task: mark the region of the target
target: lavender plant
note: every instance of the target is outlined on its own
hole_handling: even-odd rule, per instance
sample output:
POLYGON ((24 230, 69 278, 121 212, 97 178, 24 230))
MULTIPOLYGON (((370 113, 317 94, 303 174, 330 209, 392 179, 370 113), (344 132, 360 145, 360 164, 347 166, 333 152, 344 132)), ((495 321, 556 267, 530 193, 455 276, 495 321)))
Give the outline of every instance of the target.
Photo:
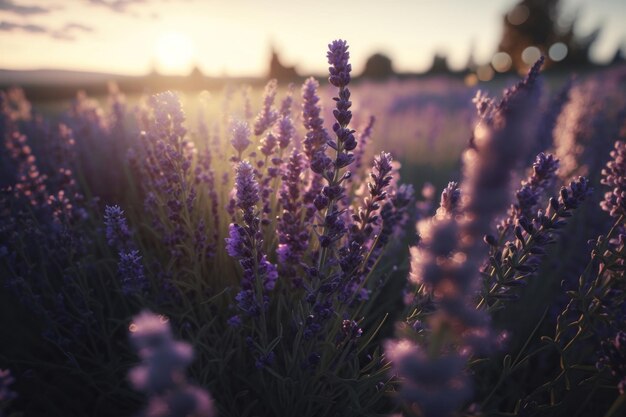
MULTIPOLYGON (((114 85, 110 88, 107 109, 81 92, 58 124, 41 120, 19 89, 0 93, 0 235, 0 317, 27 316, 18 332, 12 320, 2 320, 0 339, 16 341, 0 347, 0 368, 10 367, 17 380, 0 370, 0 409, 32 415, 261 416, 371 416, 398 413, 428 417, 462 415, 556 415, 573 411, 618 414, 623 400, 624 234, 624 145, 618 141, 603 172, 597 162, 607 157, 591 150, 588 138, 600 135, 595 122, 583 124, 585 117, 601 119, 603 106, 577 82, 557 96, 548 110, 539 106, 541 61, 498 101, 480 93, 474 101, 478 113, 471 140, 461 156, 461 179, 447 182, 449 176, 413 179, 422 187, 422 201, 416 202, 413 184, 400 183, 400 173, 416 173, 414 149, 433 151, 433 161, 441 161, 441 146, 460 150, 460 141, 435 143, 448 130, 446 106, 455 113, 454 125, 461 131, 469 122, 470 90, 436 81, 431 85, 354 83, 348 43, 339 39, 328 44, 329 86, 322 88, 315 78, 305 80, 298 97, 271 79, 256 109, 253 90, 227 87, 217 100, 203 93, 197 124, 188 121, 193 99, 171 92, 155 93, 132 108, 114 85), (579 275, 550 272, 580 223, 597 220, 601 236, 592 243, 592 261, 579 275), (399 130, 425 140, 393 155, 383 149, 398 138, 399 130), (517 309, 531 309, 533 297, 547 304, 523 315, 531 327, 509 320, 517 309), (522 171, 531 152, 540 152, 526 175, 522 171), (444 187, 437 207, 434 188, 427 180, 444 187), (600 205, 595 203, 601 184, 609 187, 600 205), (572 283, 576 284, 554 291, 561 280, 572 283), (418 234, 405 232, 417 223, 418 234), (554 135, 557 149, 547 149, 554 135)), ((562 264, 580 262, 590 251, 573 246, 562 264)), ((617 121, 606 127, 617 137, 617 121)), ((454 165, 450 156, 442 169, 454 165)))

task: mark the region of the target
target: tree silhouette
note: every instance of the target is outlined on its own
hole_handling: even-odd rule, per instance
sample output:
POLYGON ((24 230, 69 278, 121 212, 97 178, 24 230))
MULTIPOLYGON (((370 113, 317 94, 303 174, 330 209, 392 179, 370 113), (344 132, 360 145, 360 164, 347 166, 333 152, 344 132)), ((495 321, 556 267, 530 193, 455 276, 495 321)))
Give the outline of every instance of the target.
POLYGON ((558 25, 559 11, 559 0, 522 0, 511 9, 503 18, 504 29, 498 51, 508 53, 512 61, 512 67, 519 71, 525 71, 532 63, 527 58, 526 63, 522 56, 526 49, 533 46, 539 49, 540 53, 546 57, 545 67, 557 65, 570 66, 582 66, 589 65, 589 50, 599 35, 599 29, 584 37, 577 37, 574 33, 575 19, 565 27, 558 25), (549 52, 551 47, 560 41, 566 48, 566 55, 562 60, 556 59, 551 59, 549 52))
POLYGON ((279 81, 291 81, 298 78, 299 76, 294 66, 286 66, 281 63, 278 53, 274 47, 272 47, 268 75, 269 79, 275 78, 279 81))
POLYGON ((380 53, 376 53, 368 58, 365 65, 362 75, 365 78, 378 79, 380 80, 388 78, 395 74, 392 64, 392 60, 387 56, 380 53))

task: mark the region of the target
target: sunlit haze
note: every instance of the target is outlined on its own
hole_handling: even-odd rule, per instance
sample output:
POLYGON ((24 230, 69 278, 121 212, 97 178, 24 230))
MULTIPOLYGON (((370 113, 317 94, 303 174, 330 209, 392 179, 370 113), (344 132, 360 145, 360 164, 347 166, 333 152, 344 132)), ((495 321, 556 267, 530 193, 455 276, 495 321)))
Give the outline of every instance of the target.
MULTIPOLYGON (((271 47, 278 49, 284 65, 295 65, 300 73, 324 73, 325 66, 317 51, 323 51, 327 42, 338 37, 350 40, 355 71, 360 71, 367 57, 376 51, 389 54, 397 71, 422 71, 429 67, 434 53, 448 54, 452 68, 463 68, 472 49, 477 63, 490 62, 495 51, 502 28, 502 17, 517 0, 432 1, 428 0, 399 0, 384 2, 346 0, 341 2, 326 0, 311 2, 276 0, 197 0, 177 1, 157 0, 135 1, 75 0, 2 0, 0 4, 0 68, 17 69, 54 68, 142 75, 154 69, 163 74, 188 74, 196 65, 207 75, 253 76, 265 75, 271 47)), ((564 0, 562 13, 570 18, 578 12, 578 35, 585 35, 602 25, 601 37, 590 52, 596 62, 608 62, 626 38, 626 4, 620 0, 564 0)))

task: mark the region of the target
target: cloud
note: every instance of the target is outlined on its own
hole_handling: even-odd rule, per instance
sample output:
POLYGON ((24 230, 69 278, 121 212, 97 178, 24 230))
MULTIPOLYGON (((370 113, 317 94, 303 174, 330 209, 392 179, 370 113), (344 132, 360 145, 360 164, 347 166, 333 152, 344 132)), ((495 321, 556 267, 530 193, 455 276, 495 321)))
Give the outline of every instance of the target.
POLYGON ((44 26, 32 24, 21 24, 13 22, 4 21, 0 21, 0 31, 10 32, 15 31, 21 31, 31 33, 48 33, 48 29, 44 26))
MULTIPOLYGON (((162 3, 168 3, 173 0, 82 0, 92 5, 105 7, 117 13, 130 13, 131 16, 138 17, 158 18, 158 14, 154 12, 145 15, 136 11, 138 10, 131 6, 140 5, 148 5, 157 3, 159 1, 162 3), (128 10, 132 8, 134 9, 132 11, 128 10)), ((196 0, 174 0, 177 2, 182 2, 189 3, 196 0)))
POLYGON ((40 6, 32 5, 21 5, 17 4, 12 0, 0 0, 0 11, 5 11, 10 12, 21 15, 28 15, 47 14, 51 10, 40 6))
POLYGON ((93 28, 79 23, 75 23, 71 22, 73 23, 68 23, 64 26, 62 30, 67 31, 90 32, 93 32, 94 30, 93 28))
POLYGON ((147 0, 85 0, 94 5, 106 7, 116 12, 122 13, 126 12, 127 8, 135 4, 143 4, 147 3, 147 0))
POLYGON ((34 34, 48 35, 55 39, 67 41, 71 41, 76 40, 76 33, 81 32, 85 33, 89 32, 93 32, 93 28, 77 23, 70 22, 60 29, 53 29, 45 26, 33 24, 24 24, 6 21, 0 21, 0 32, 10 32, 19 31, 34 34))

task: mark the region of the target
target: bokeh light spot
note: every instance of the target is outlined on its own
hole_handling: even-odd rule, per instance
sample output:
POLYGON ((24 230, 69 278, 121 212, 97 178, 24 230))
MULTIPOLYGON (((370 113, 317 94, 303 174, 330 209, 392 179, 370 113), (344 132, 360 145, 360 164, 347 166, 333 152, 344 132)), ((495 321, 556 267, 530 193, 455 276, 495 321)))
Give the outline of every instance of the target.
POLYGON ((489 81, 493 78, 494 74, 494 71, 490 65, 482 65, 484 66, 480 66, 477 70, 477 76, 480 81, 489 81))
POLYGON ((542 55, 540 49, 535 46, 530 46, 526 48, 525 48, 521 56, 524 63, 530 66, 534 64, 541 56, 542 55))
POLYGON ((476 75, 474 74, 468 74, 464 79, 465 84, 466 86, 471 87, 477 84, 478 83, 478 79, 476 75))
POLYGON ((511 68, 512 64, 512 60, 509 54, 505 52, 497 52, 493 57, 491 63, 494 69, 498 72, 506 72, 511 68))
POLYGON ((548 53, 549 57, 552 61, 557 62, 561 61, 567 56, 568 50, 567 46, 561 42, 557 42, 550 46, 548 53))
POLYGON ((507 20, 513 25, 519 25, 523 23, 529 18, 530 12, 527 6, 523 5, 516 5, 507 15, 507 20))

